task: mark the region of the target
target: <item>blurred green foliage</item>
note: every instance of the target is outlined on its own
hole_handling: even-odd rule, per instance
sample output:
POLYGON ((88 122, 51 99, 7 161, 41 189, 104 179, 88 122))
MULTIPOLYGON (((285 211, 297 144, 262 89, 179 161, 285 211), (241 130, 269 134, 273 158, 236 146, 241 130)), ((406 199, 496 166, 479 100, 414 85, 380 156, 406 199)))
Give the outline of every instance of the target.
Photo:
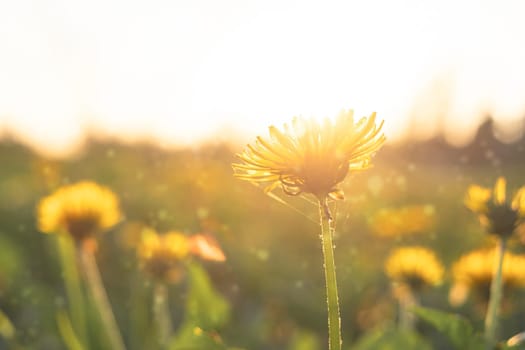
POLYGON ((428 342, 416 332, 407 330, 398 330, 396 326, 388 324, 369 331, 366 335, 362 337, 354 347, 352 347, 352 350, 396 350, 400 349, 411 350, 428 350, 432 349, 428 342))
MULTIPOLYGON (((326 342, 326 310, 316 207, 303 198, 289 198, 290 207, 268 197, 259 188, 233 178, 230 165, 241 146, 211 144, 192 149, 167 150, 148 143, 124 144, 108 140, 89 139, 83 151, 67 159, 44 157, 8 137, 0 141, 0 308, 16 329, 12 340, 0 339, 0 350, 13 342, 27 349, 65 349, 58 324, 67 329, 67 321, 57 322, 57 313, 68 306, 56 240, 36 230, 35 207, 39 199, 64 184, 89 179, 111 187, 119 197, 126 217, 120 224, 101 237, 97 258, 113 309, 128 349, 148 349, 155 345, 155 331, 152 327, 152 283, 141 273, 134 249, 136 224, 145 224, 162 232, 175 229, 190 233, 204 232, 213 234, 226 253, 226 263, 201 262, 192 266, 182 283, 169 286, 170 312, 177 333, 171 349, 182 349, 186 343, 207 342, 202 348, 220 349, 224 346, 250 350, 275 349, 305 350, 324 349, 326 342)), ((383 271, 383 261, 394 246, 420 244, 433 248, 448 268, 465 251, 491 243, 473 216, 462 204, 465 189, 472 183, 490 186, 500 174, 506 176, 511 189, 525 184, 525 140, 503 145, 481 128, 476 139, 464 148, 451 147, 441 138, 386 147, 376 155, 373 169, 351 175, 345 183, 346 201, 337 205, 336 260, 341 308, 343 338, 346 349, 368 349, 383 337, 391 337, 390 344, 417 344, 421 339, 433 349, 448 349, 450 344, 426 322, 419 322, 415 334, 399 334, 387 326, 396 322, 396 304, 383 271), (398 208, 406 205, 429 205, 434 208, 436 219, 432 227, 417 234, 388 238, 375 236, 370 229, 372 217, 383 208, 398 208)), ((471 321, 475 330, 482 330, 483 314, 474 300, 455 310, 448 305, 449 279, 444 285, 421 295, 421 305, 463 315, 471 321)), ((507 338, 523 330, 525 315, 524 293, 513 295, 511 312, 504 313, 500 339, 507 338)), ((509 249, 519 253, 525 250, 519 239, 514 239, 509 249)))
POLYGON ((466 319, 458 315, 443 312, 438 310, 434 310, 426 308, 419 308, 414 310, 417 316, 425 321, 430 323, 440 331, 445 336, 446 336, 454 348, 460 350, 470 350, 483 349, 485 342, 481 334, 475 332, 470 322, 466 319))

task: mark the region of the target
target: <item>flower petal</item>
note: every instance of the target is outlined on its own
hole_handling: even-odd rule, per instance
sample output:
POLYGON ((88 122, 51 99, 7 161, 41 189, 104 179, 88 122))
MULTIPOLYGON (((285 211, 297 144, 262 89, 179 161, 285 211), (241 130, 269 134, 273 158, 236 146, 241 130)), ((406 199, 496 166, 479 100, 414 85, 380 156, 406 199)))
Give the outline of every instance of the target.
POLYGON ((506 198, 506 181, 504 177, 499 177, 496 182, 494 189, 494 203, 497 205, 501 205, 505 204, 506 198))

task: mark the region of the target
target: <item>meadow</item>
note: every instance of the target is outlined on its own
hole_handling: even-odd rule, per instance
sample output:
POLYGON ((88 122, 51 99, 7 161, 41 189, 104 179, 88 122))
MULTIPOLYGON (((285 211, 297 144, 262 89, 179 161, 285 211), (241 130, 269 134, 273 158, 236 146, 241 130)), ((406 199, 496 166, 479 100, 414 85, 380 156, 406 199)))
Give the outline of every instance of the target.
MULTIPOLYGON (((71 307, 57 235, 39 232, 35 210, 41 199, 62 186, 84 180, 94 181, 111 189, 119 199, 123 218, 99 237, 95 254, 107 295, 126 348, 132 350, 169 348, 176 349, 316 350, 326 348, 326 303, 317 207, 303 197, 286 198, 278 187, 274 192, 277 198, 269 196, 256 186, 233 177, 232 164, 244 145, 211 142, 194 148, 164 149, 146 142, 130 144, 90 136, 81 152, 65 159, 46 157, 5 135, 0 142, 0 311, 0 349, 68 349, 66 315, 71 307), (185 263, 179 277, 166 284, 165 312, 171 323, 167 342, 159 345, 159 326, 155 312, 155 283, 142 267, 137 247, 145 227, 160 232, 179 231, 187 235, 202 234, 213 236, 227 258, 222 262, 193 257, 185 263)), ((343 185, 346 199, 332 206, 336 228, 334 240, 344 349, 451 349, 455 345, 425 320, 417 319, 411 329, 402 329, 395 282, 385 273, 385 261, 395 248, 414 245, 427 247, 434 252, 444 267, 442 282, 420 291, 418 305, 461 315, 471 322, 476 331, 482 332, 487 300, 472 291, 461 303, 451 303, 453 282, 452 266, 463 255, 473 250, 494 245, 494 239, 485 233, 477 218, 464 204, 465 193, 472 183, 491 188, 499 176, 505 176, 510 191, 525 185, 525 136, 510 143, 503 143, 494 137, 491 123, 486 121, 470 144, 460 147, 449 146, 442 136, 422 141, 410 140, 394 145, 387 144, 374 156, 372 168, 350 174, 343 185)), ((504 292, 498 339, 503 340, 525 330, 525 285, 504 292)), ((100 320, 86 290, 81 289, 85 306, 86 342, 93 349, 111 349, 100 320)), ((525 232, 521 231, 508 242, 508 249, 516 254, 525 254, 525 232)))

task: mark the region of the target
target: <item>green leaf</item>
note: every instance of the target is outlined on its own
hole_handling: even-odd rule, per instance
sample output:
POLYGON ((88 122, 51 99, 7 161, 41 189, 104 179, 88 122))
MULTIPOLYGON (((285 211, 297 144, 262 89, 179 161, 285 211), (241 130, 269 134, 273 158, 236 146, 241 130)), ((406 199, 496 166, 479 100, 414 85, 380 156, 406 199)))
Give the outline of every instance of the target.
POLYGON ((8 340, 12 339, 14 337, 15 329, 7 315, 0 310, 0 336, 8 340))
POLYGON ((224 325, 228 322, 230 314, 230 306, 224 297, 215 291, 205 270, 199 264, 193 263, 188 266, 189 278, 189 288, 185 311, 184 321, 171 342, 169 348, 172 350, 191 350, 196 349, 227 350, 216 330, 224 325))
POLYGON ((316 335, 312 332, 303 331, 299 331, 293 337, 289 346, 289 350, 317 350, 321 349, 320 341, 316 335))
POLYGON ((414 331, 405 330, 401 330, 392 325, 383 326, 369 332, 359 339, 356 345, 351 348, 353 350, 430 350, 433 348, 427 342, 427 341, 414 331))
POLYGON ((216 332, 204 332, 201 328, 188 325, 183 325, 177 334, 176 338, 171 343, 169 347, 170 350, 199 350, 203 349, 212 350, 226 350, 228 349, 216 332))
POLYGON ((186 310, 185 323, 191 323, 205 330, 214 329, 221 327, 229 320, 230 312, 230 306, 224 297, 215 291, 206 271, 199 264, 193 263, 189 265, 190 286, 186 306, 186 310))
POLYGON ((431 324, 440 332, 447 337, 455 348, 461 350, 466 350, 470 349, 475 350, 483 348, 485 343, 483 339, 479 334, 475 334, 474 330, 470 322, 465 318, 457 314, 449 313, 428 308, 418 307, 412 310, 415 314, 425 321, 431 324))
POLYGON ((73 350, 83 350, 83 347, 76 334, 75 333, 70 320, 66 313, 61 311, 56 314, 58 328, 61 336, 68 349, 73 350))
POLYGON ((509 345, 504 344, 499 347, 498 348, 498 349, 503 350, 525 350, 525 344, 521 344, 513 346, 509 346, 509 345))
POLYGON ((6 232, 0 231, 0 272, 4 278, 10 277, 16 275, 18 271, 22 270, 25 263, 19 251, 19 248, 8 239, 10 235, 6 232))

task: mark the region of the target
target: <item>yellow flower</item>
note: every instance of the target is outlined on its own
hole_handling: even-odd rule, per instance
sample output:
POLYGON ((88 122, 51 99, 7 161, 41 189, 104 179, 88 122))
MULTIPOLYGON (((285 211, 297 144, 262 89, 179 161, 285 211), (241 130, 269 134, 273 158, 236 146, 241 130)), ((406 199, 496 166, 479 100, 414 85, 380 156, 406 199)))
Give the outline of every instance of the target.
POLYGON ((468 189, 465 199, 465 205, 471 210, 478 215, 481 223, 489 233, 507 237, 513 234, 520 225, 525 221, 525 186, 520 188, 511 200, 509 200, 506 191, 506 182, 504 178, 500 176, 497 180, 493 190, 472 184, 468 189))
POLYGON ((283 132, 273 126, 269 126, 270 139, 265 139, 258 136, 254 145, 249 145, 238 157, 245 162, 241 164, 232 164, 237 178, 266 185, 265 191, 270 191, 280 185, 285 193, 292 195, 297 195, 303 193, 310 193, 321 199, 329 196, 334 199, 343 199, 343 193, 337 187, 345 178, 350 170, 364 169, 368 167, 372 156, 383 144, 386 137, 380 133, 383 123, 378 126, 375 125, 376 114, 363 118, 354 124, 353 111, 342 111, 334 123, 327 118, 322 124, 313 119, 309 120, 297 117, 293 119, 292 128, 285 124, 283 132))
POLYGON ((225 261, 225 256, 219 246, 213 238, 207 235, 199 234, 187 236, 180 232, 176 231, 171 231, 161 235, 151 229, 147 228, 143 230, 141 240, 137 248, 137 252, 143 268, 148 274, 157 279, 168 282, 178 282, 184 274, 183 267, 184 260, 192 255, 208 260, 219 261, 225 261))
POLYGON ((64 186, 45 198, 41 199, 37 207, 38 225, 39 230, 46 233, 67 232, 77 241, 82 241, 93 236, 100 231, 110 228, 120 220, 121 216, 118 200, 114 193, 109 189, 89 181, 84 181, 75 184, 64 186))
POLYGON ((144 229, 141 240, 138 247, 137 252, 144 270, 153 277, 159 279, 174 282, 180 280, 183 273, 181 263, 190 253, 190 245, 186 236, 179 232, 173 231, 160 235, 152 229, 144 229))
POLYGON ((378 236, 387 237, 397 237, 425 232, 431 230, 435 222, 435 208, 431 205, 411 205, 398 208, 384 208, 375 213, 370 219, 370 223, 371 231, 378 236))
MULTIPOLYGON (((485 249, 473 251, 461 257, 458 261, 453 264, 452 273, 454 282, 449 297, 451 304, 456 305, 460 305, 464 303, 470 292, 473 292, 484 301, 489 300, 490 287, 496 268, 496 254, 495 249, 485 249)), ((503 263, 502 272, 503 289, 509 291, 516 288, 521 288, 525 287, 525 256, 512 254, 514 253, 505 252, 503 263)))
POLYGON ((145 229, 142 235, 142 239, 139 248, 139 253, 142 258, 146 259, 150 259, 158 257, 166 257, 175 260, 181 260, 187 256, 189 252, 189 245, 188 240, 184 234, 174 231, 169 232, 163 235, 159 235, 151 229, 145 229))
POLYGON ((434 252, 424 247, 416 246, 411 247, 404 247, 395 249, 387 259, 385 265, 386 274, 392 281, 401 283, 408 286, 412 290, 417 291, 424 287, 438 285, 442 282, 444 271, 443 267, 434 252))

